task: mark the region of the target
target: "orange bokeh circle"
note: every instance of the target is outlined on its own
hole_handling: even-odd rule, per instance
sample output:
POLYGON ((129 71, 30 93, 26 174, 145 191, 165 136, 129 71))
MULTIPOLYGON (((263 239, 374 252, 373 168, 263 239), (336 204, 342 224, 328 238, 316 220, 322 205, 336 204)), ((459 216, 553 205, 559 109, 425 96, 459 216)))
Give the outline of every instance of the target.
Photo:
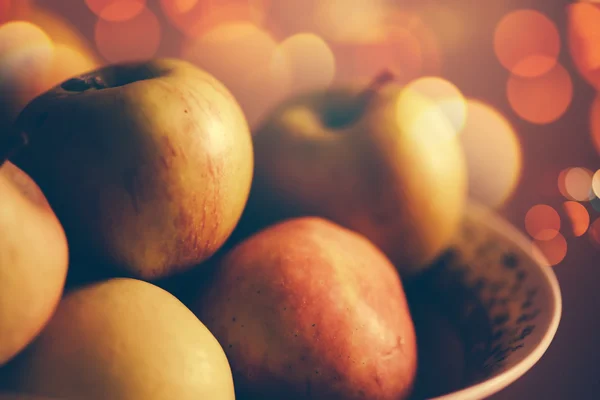
POLYGON ((231 23, 246 22, 260 25, 263 21, 265 16, 265 10, 271 0, 222 0, 218 1, 210 0, 160 0, 161 7, 165 15, 172 24, 184 34, 190 37, 199 37, 222 24, 231 23))
POLYGON ((161 35, 161 27, 157 18, 153 12, 146 8, 134 17, 125 21, 110 21, 102 19, 98 20, 95 27, 95 40, 99 52, 104 58, 110 62, 121 62, 132 61, 151 58, 156 54, 160 43, 161 35))
POLYGON ((539 11, 525 9, 514 11, 503 17, 496 27, 494 38, 494 49, 500 63, 514 75, 524 77, 535 77, 546 73, 552 69, 556 63, 560 50, 560 37, 557 29, 553 21, 539 11))
POLYGON ((561 225, 560 217, 557 211, 549 205, 539 204, 532 207, 527 213, 525 217, 525 227, 530 236, 538 240, 549 240, 554 238, 559 232, 561 225))
POLYGON ((515 113, 525 120, 532 123, 539 124, 545 124, 553 122, 562 116, 566 111, 571 103, 573 95, 573 84, 569 72, 561 65, 557 63, 550 71, 542 75, 531 78, 520 77, 513 74, 509 79, 507 85, 507 96, 510 104, 515 113))
POLYGON ((146 0, 85 0, 86 4, 91 11, 99 17, 108 21, 126 21, 136 16, 143 11, 146 5, 146 0))

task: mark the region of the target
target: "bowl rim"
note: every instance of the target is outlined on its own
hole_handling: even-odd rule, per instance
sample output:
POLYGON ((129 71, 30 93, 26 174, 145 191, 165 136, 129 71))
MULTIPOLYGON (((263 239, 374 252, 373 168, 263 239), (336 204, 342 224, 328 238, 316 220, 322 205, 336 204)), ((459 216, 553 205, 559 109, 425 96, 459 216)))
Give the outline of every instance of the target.
POLYGON ((471 386, 439 396, 431 398, 429 400, 478 400, 493 395, 513 383, 531 369, 541 358, 547 350, 553 340, 558 328, 562 313, 562 298, 558 280, 549 262, 541 252, 520 230, 496 212, 475 202, 469 202, 465 212, 476 215, 478 222, 497 232, 528 255, 541 272, 542 279, 548 288, 552 298, 549 303, 551 318, 546 331, 540 341, 528 355, 512 367, 496 376, 471 386))

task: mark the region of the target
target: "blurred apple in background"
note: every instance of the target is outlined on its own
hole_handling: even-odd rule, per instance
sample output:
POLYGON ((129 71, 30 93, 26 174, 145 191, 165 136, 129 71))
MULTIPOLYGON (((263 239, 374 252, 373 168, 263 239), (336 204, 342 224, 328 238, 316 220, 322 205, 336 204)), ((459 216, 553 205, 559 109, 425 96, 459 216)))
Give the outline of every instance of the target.
POLYGON ((33 98, 70 77, 98 67, 98 61, 89 44, 66 19, 43 9, 33 7, 21 10, 13 19, 0 26, 0 136, 8 130, 18 114, 33 98))
POLYGON ((248 207, 239 229, 240 236, 270 221, 301 215, 323 216, 365 235, 382 249, 405 276, 417 273, 443 250, 456 231, 461 217, 467 192, 465 163, 456 130, 451 121, 436 103, 418 91, 389 82, 394 76, 382 74, 362 93, 352 88, 338 88, 306 94, 289 100, 273 112, 254 136, 255 162, 255 177, 248 207))
POLYGON ((0 135, 4 135, 22 108, 39 93, 45 79, 45 73, 48 67, 52 62, 54 55, 54 44, 45 32, 38 27, 28 22, 22 21, 11 21, 0 26, 0 135))

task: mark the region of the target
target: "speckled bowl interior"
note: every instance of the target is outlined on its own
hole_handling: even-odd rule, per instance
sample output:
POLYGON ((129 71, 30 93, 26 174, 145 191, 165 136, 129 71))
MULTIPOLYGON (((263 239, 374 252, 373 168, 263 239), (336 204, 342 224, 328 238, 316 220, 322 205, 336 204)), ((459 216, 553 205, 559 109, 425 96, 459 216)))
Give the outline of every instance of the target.
POLYGON ((539 360, 550 344, 558 327, 561 313, 561 300, 559 287, 555 275, 541 254, 523 234, 493 212, 479 205, 471 204, 466 212, 460 233, 452 245, 431 268, 417 279, 405 284, 417 330, 419 350, 419 369, 414 399, 468 400, 485 398, 509 385, 524 374, 539 360))

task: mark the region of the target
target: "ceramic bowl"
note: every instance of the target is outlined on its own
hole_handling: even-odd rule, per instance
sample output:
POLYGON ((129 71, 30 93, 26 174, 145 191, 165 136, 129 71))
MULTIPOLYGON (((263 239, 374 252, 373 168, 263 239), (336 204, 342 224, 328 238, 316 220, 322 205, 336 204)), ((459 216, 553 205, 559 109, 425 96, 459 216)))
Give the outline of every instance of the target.
POLYGON ((414 281, 405 283, 416 327, 419 347, 419 370, 414 399, 460 400, 483 399, 510 385, 528 371, 542 356, 549 346, 558 327, 561 314, 561 298, 559 286, 553 271, 541 254, 521 232, 490 210, 472 203, 466 212, 460 232, 447 252, 426 272, 414 281))

